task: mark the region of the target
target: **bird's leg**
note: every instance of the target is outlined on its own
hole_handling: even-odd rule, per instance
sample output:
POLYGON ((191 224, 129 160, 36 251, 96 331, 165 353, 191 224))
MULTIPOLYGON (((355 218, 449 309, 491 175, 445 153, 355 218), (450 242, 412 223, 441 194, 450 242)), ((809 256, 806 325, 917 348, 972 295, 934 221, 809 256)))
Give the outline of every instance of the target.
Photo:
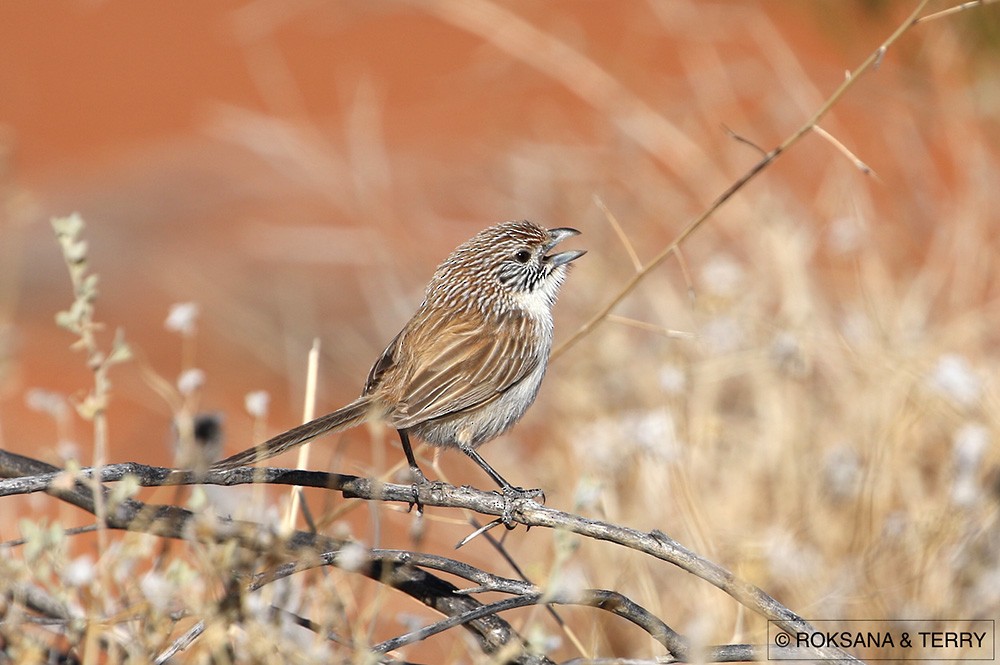
POLYGON ((502 519, 505 526, 510 530, 514 527, 512 502, 516 500, 541 498, 543 503, 545 499, 544 492, 540 489, 528 489, 514 486, 505 479, 473 448, 462 446, 461 450, 480 466, 497 484, 501 488, 504 499, 504 508, 502 519))
POLYGON ((409 439, 408 432, 404 429, 397 430, 410 470, 414 482, 413 487, 414 499, 410 507, 416 506, 418 515, 423 513, 423 505, 420 503, 418 486, 429 483, 416 461, 409 439))
POLYGON ((408 431, 404 429, 397 430, 414 482, 421 484, 428 482, 425 476, 417 463, 409 440, 408 431))

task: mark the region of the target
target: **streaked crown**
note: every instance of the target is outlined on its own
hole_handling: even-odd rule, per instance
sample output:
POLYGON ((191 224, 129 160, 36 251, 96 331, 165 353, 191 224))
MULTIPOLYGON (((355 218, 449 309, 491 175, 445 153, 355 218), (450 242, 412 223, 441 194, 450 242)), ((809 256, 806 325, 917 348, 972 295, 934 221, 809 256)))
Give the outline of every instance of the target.
POLYGON ((452 306, 467 304, 485 309, 501 305, 513 306, 534 294, 541 296, 551 306, 567 271, 568 264, 585 253, 582 249, 546 254, 565 238, 578 235, 579 231, 569 228, 546 229, 530 221, 523 220, 502 223, 486 228, 458 247, 439 267, 428 285, 426 299, 429 304, 435 301, 452 306))

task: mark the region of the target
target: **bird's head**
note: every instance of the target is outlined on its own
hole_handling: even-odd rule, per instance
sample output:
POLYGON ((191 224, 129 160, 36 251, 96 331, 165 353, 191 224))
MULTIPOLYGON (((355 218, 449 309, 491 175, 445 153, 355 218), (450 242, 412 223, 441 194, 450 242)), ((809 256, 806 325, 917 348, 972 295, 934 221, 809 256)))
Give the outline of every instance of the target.
POLYGON ((428 288, 429 298, 436 290, 453 302, 467 299, 478 305, 514 304, 532 309, 552 306, 570 263, 584 254, 584 250, 552 251, 558 243, 580 232, 571 228, 547 229, 533 222, 523 220, 502 223, 484 229, 456 249, 438 269, 428 288))

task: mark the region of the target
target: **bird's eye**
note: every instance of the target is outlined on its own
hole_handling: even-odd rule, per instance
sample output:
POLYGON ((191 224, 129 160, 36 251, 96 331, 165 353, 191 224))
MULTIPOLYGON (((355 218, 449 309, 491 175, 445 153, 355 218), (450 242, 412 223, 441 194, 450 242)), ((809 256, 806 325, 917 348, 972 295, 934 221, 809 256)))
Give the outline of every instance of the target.
POLYGON ((523 249, 515 252, 514 258, 520 263, 525 264, 529 261, 531 257, 531 253, 528 251, 523 249))

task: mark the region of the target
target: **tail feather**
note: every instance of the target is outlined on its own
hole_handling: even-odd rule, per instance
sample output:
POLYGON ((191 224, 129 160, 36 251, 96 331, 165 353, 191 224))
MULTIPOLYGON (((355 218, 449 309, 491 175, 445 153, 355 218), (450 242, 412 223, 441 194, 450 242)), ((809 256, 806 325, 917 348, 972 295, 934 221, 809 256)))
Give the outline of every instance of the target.
POLYGON ((213 464, 210 470, 224 470, 249 465, 271 458, 323 434, 341 431, 358 425, 367 420, 372 404, 371 396, 364 396, 338 410, 293 428, 255 446, 213 464))

